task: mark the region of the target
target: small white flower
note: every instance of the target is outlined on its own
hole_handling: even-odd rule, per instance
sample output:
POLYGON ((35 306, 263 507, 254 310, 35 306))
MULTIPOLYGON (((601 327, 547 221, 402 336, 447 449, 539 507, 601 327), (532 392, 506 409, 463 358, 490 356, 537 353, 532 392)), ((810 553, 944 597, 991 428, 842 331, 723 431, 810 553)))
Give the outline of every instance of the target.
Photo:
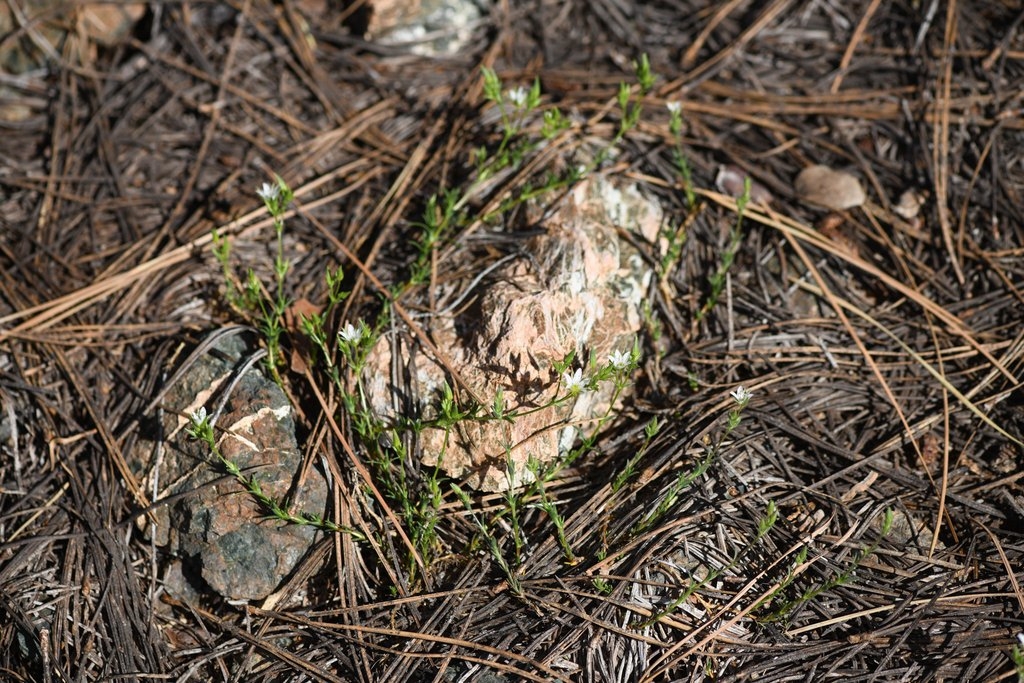
POLYGON ((616 350, 610 354, 608 363, 616 370, 624 370, 630 363, 630 354, 620 350, 616 350))
POLYGON ((666 107, 672 116, 678 116, 681 112, 681 102, 677 101, 671 101, 666 103, 666 107))
POLYGON ((1020 647, 1024 648, 1024 633, 1016 633, 1016 638, 1020 647))
POLYGON ((511 89, 506 92, 506 97, 512 104, 518 108, 523 107, 527 101, 528 96, 528 92, 525 87, 520 86, 514 89, 511 89))
POLYGON ((744 405, 750 400, 753 394, 741 385, 730 394, 733 399, 739 404, 744 405))
POLYGON ((345 327, 338 333, 339 338, 344 342, 351 345, 357 344, 363 337, 363 328, 361 324, 359 326, 355 326, 348 322, 345 327))
POLYGON ((257 190, 257 194, 266 202, 273 202, 277 200, 280 194, 280 188, 278 184, 263 183, 261 187, 257 190))
POLYGON ((586 382, 583 376, 582 369, 577 368, 574 373, 567 370, 563 372, 562 379, 566 390, 572 394, 578 393, 586 388, 586 382))
POLYGON ((205 406, 201 406, 198 410, 195 411, 190 414, 190 419, 194 426, 198 426, 204 423, 207 419, 207 412, 205 406))

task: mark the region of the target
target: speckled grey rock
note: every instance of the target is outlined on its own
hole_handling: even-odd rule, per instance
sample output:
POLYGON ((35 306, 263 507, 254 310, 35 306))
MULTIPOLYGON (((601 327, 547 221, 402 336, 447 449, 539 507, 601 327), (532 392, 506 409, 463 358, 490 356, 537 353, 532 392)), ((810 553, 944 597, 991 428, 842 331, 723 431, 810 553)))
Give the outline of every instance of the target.
POLYGON ((198 589, 210 588, 229 599, 260 600, 274 591, 296 566, 317 536, 312 528, 265 519, 258 505, 236 480, 226 476, 206 448, 186 435, 187 415, 204 406, 214 418, 219 445, 224 456, 258 479, 264 492, 280 501, 291 493, 295 510, 324 514, 328 484, 316 470, 308 472, 296 495, 291 491, 303 461, 296 440, 291 406, 281 389, 265 375, 259 363, 237 376, 250 351, 238 334, 223 337, 167 392, 163 403, 170 411, 163 425, 167 435, 159 466, 150 469, 150 477, 159 475, 160 498, 186 493, 159 516, 154 538, 184 562, 183 572, 167 575, 200 578, 198 589), (225 392, 230 392, 221 412, 215 412, 225 392))
POLYGON ((472 0, 375 0, 368 33, 369 37, 389 45, 406 45, 415 54, 426 56, 453 55, 461 51, 472 36, 473 28, 482 16, 481 7, 472 0))

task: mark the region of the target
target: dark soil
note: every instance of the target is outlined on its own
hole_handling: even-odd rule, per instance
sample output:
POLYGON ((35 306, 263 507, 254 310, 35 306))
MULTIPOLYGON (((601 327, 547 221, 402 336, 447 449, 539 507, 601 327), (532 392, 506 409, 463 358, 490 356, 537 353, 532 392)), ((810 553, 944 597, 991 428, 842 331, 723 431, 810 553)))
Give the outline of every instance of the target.
MULTIPOLYGON (((0 678, 13 681, 682 681, 979 681, 1017 678, 1012 652, 1024 627, 1024 449, 1024 29, 1019 2, 922 2, 545 0, 489 3, 466 44, 453 55, 424 57, 355 32, 358 13, 344 2, 155 3, 130 36, 110 47, 85 44, 77 31, 61 34, 44 69, 0 76, 5 104, 22 107, 0 126, 0 678), (255 190, 278 174, 295 190, 298 213, 286 223, 289 299, 324 302, 324 268, 342 266, 351 295, 327 323, 332 334, 356 317, 372 320, 409 271, 429 195, 471 185, 475 149, 499 145, 498 115, 482 94, 481 65, 494 69, 508 88, 540 81, 542 104, 569 114, 573 127, 470 196, 467 210, 481 216, 551 172, 560 173, 615 136, 622 116, 615 97, 643 53, 658 79, 642 100, 641 122, 596 172, 638 183, 686 233, 679 259, 649 293, 651 309, 632 398, 587 454, 547 485, 579 562, 567 563, 549 517, 534 506, 520 510, 526 545, 508 581, 473 520, 491 520, 500 553, 515 557, 503 496, 474 495, 474 518, 444 481, 437 543, 415 560, 399 500, 370 488, 381 480, 320 364, 310 369, 297 325, 286 331, 282 382, 297 411, 302 452, 332 483, 327 517, 362 534, 326 533, 270 601, 230 602, 210 591, 174 592, 167 578, 171 557, 148 537, 140 520, 155 502, 130 457, 159 424, 160 392, 191 349, 214 330, 249 321, 230 305, 210 233, 228 236, 237 277, 249 268, 270 284, 275 234, 255 190), (802 202, 792 188, 797 173, 813 163, 852 171, 867 188, 867 205, 833 215, 802 202), (737 219, 737 201, 714 183, 720 167, 732 165, 764 187, 773 201, 745 207, 739 251, 717 303, 700 316, 737 219), (699 203, 689 207, 674 157, 666 102, 681 102, 683 148, 699 203), (738 385, 754 393, 737 428, 723 438, 738 385), (925 198, 916 217, 894 211, 907 189, 925 198), (696 471, 655 524, 641 522, 696 471), (618 489, 612 482, 637 453, 636 474, 618 489), (643 430, 655 417, 662 427, 648 444, 643 430)), ((429 279, 388 304, 409 311, 441 310, 491 264, 521 247, 522 215, 467 222, 438 245, 429 279)), ((414 492, 426 481, 412 441, 405 473, 414 492)), ((4 49, 46 40, 23 27, 0 39, 4 49)), ((428 332, 396 316, 394 331, 414 343, 428 332)), ((660 246, 639 244, 657 265, 660 246)))

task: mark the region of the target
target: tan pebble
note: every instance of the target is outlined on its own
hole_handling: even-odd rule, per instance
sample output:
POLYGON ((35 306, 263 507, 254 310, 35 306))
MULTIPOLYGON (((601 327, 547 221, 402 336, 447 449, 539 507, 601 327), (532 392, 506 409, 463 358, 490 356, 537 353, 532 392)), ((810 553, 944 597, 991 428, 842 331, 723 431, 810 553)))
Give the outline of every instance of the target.
MULTIPOLYGON (((715 182, 719 191, 734 198, 738 199, 745 193, 745 178, 750 177, 743 169, 731 164, 720 166, 715 182)), ((749 201, 754 204, 770 204, 774 198, 771 193, 764 185, 752 179, 751 180, 749 201)))
POLYGON ((807 203, 834 210, 841 210, 853 208, 862 205, 866 199, 865 191, 857 178, 849 173, 838 171, 822 165, 814 165, 803 170, 795 179, 795 189, 800 198, 807 203))
POLYGON ((903 192, 900 196, 898 203, 893 206, 893 211, 905 219, 910 220, 917 217, 923 204, 927 198, 926 193, 915 189, 910 189, 903 192))

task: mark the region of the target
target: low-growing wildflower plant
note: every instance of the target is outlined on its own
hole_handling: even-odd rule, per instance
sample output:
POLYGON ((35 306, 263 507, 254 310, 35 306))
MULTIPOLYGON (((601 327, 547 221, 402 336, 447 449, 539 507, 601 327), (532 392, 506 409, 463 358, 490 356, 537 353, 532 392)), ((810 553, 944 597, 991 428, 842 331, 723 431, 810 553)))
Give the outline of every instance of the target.
POLYGON ((687 228, 696 217, 700 210, 692 178, 692 170, 682 145, 682 104, 678 101, 670 101, 665 104, 669 114, 669 130, 672 140, 672 157, 678 174, 681 180, 686 203, 687 215, 678 227, 666 229, 665 234, 667 245, 659 266, 659 277, 664 281, 670 274, 670 270, 679 260, 687 235, 687 228))
POLYGON ((670 101, 665 104, 670 116, 670 132, 674 135, 678 135, 681 133, 682 123, 682 104, 678 101, 670 101))
MULTIPOLYGON (((500 116, 500 141, 475 152, 476 176, 467 186, 438 189, 425 205, 415 260, 408 267, 408 277, 389 287, 388 298, 396 300, 429 282, 437 252, 458 236, 458 230, 478 220, 489 220, 541 196, 567 188, 603 163, 639 121, 644 100, 656 81, 645 55, 634 64, 638 87, 621 86, 618 95, 619 125, 613 139, 593 156, 571 162, 563 174, 548 173, 539 184, 515 187, 488 213, 475 213, 472 207, 497 173, 518 168, 541 147, 575 125, 557 107, 542 101, 539 81, 506 88, 493 70, 483 69, 484 98, 495 106, 500 116)), ((459 404, 449 388, 438 418, 430 421, 410 414, 389 425, 369 408, 362 383, 366 360, 394 311, 386 304, 372 320, 341 321, 341 327, 329 332, 337 305, 347 297, 341 269, 327 270, 328 302, 323 311, 304 316, 299 325, 316 350, 309 366, 319 368, 340 393, 341 405, 373 465, 375 479, 407 525, 415 548, 428 564, 441 544, 434 530, 443 501, 437 468, 420 479, 405 476, 411 454, 401 433, 430 427, 449 428, 465 420, 514 420, 524 412, 508 411, 500 392, 493 397, 493 415, 483 406, 459 404)), ((611 380, 615 388, 606 413, 592 421, 575 448, 554 464, 534 465, 536 486, 514 492, 524 500, 538 498, 557 528, 561 519, 552 499, 546 497, 542 486, 562 469, 594 449, 597 436, 618 411, 618 400, 631 382, 641 356, 638 340, 631 350, 613 350, 603 365, 593 357, 580 364, 571 356, 553 366, 562 387, 550 404, 565 404, 611 380)), ((272 218, 278 247, 273 267, 277 282, 265 286, 250 273, 234 306, 262 329, 267 346, 270 366, 275 378, 284 355, 279 349, 288 305, 284 284, 290 265, 285 259, 282 238, 284 218, 294 195, 280 176, 254 189, 272 218)), ((268 516, 286 519, 289 513, 263 494, 257 482, 221 457, 208 416, 196 411, 189 432, 206 443, 217 460, 268 510, 268 516)), ((489 515, 481 531, 501 565, 500 550, 492 529, 513 522, 507 512, 489 515)), ((214 252, 229 278, 227 240, 214 236, 214 252)), ((517 539, 515 558, 506 570, 518 565, 525 532, 519 528, 510 537, 517 539)), ((566 539, 559 537, 568 562, 575 559, 566 539)), ((656 433, 657 422, 651 423, 648 440, 656 433)), ((452 489, 470 508, 472 501, 452 489)), ((310 515, 294 518, 309 524, 310 515)), ((542 410, 546 406, 531 406, 527 411, 542 410)))
POLYGON ((730 270, 742 243, 743 234, 742 230, 745 213, 751 197, 751 179, 747 176, 744 180, 744 187, 742 195, 736 199, 736 218, 729 235, 729 241, 724 247, 718 267, 707 279, 709 287, 708 297, 696 314, 697 321, 703 320, 716 305, 726 285, 730 270))
POLYGON ((230 261, 230 244, 225 236, 214 230, 212 234, 212 252, 221 266, 227 290, 226 297, 230 305, 260 329, 267 346, 267 366, 276 382, 281 382, 278 367, 283 360, 281 343, 285 328, 284 317, 290 303, 286 290, 285 281, 291 265, 284 255, 284 215, 293 199, 292 191, 282 178, 276 175, 274 184, 265 182, 256 189, 257 196, 261 199, 272 218, 276 241, 276 248, 273 266, 275 279, 273 292, 267 290, 251 268, 240 282, 235 278, 230 261))
MULTIPOLYGON (((705 457, 691 470, 682 472, 663 497, 656 509, 637 524, 631 532, 634 536, 647 531, 666 515, 678 501, 683 491, 691 485, 697 478, 705 473, 717 457, 728 438, 741 421, 740 416, 754 394, 741 385, 729 393, 735 404, 728 414, 724 432, 708 450, 705 457)), ((703 578, 689 582, 675 599, 647 619, 631 624, 634 629, 646 628, 671 613, 691 598, 695 593, 735 567, 765 539, 778 521, 779 513, 775 501, 768 501, 765 512, 758 522, 756 535, 747 546, 722 566, 708 566, 703 578)))
MULTIPOLYGON (((495 556, 495 560, 506 574, 512 586, 515 582, 514 571, 523 563, 523 551, 527 541, 525 532, 520 525, 519 511, 525 506, 537 508, 545 512, 553 525, 557 541, 568 564, 573 565, 580 561, 566 537, 565 519, 546 490, 546 484, 554 479, 558 473, 584 455, 594 450, 597 437, 617 412, 619 399, 632 382, 631 373, 638 367, 641 355, 639 340, 635 339, 629 351, 617 350, 610 353, 607 362, 601 366, 594 365, 594 355, 581 367, 571 368, 576 362, 576 353, 572 352, 552 364, 553 371, 559 376, 562 390, 548 403, 517 412, 496 411, 497 416, 477 416, 469 419, 494 419, 513 420, 527 413, 570 402, 583 392, 597 390, 606 382, 611 382, 613 389, 607 408, 580 437, 579 444, 552 463, 543 464, 531 457, 527 464, 530 484, 516 489, 511 488, 504 492, 505 505, 482 527, 488 531, 482 535, 494 553, 498 551, 490 529, 499 526, 509 529, 508 536, 512 541, 511 558, 495 556)), ((517 474, 514 459, 507 457, 507 475, 510 482, 523 480, 517 474)), ((453 485, 453 489, 472 513, 475 509, 462 491, 453 485)))
POLYGON ((357 376, 362 371, 367 356, 375 343, 373 332, 364 321, 360 320, 356 324, 348 323, 338 332, 337 339, 338 348, 350 366, 354 375, 357 376))
POLYGON ((820 584, 806 588, 793 598, 785 598, 786 594, 793 588, 798 576, 797 571, 807 560, 809 549, 805 544, 797 553, 786 576, 777 584, 777 588, 754 605, 751 610, 761 622, 767 623, 774 622, 788 623, 796 611, 819 596, 839 587, 848 585, 855 580, 857 571, 866 560, 873 555, 881 543, 892 531, 894 516, 892 508, 885 508, 878 537, 856 552, 845 567, 820 584), (771 611, 761 610, 773 603, 771 611))
POLYGON ((635 535, 650 529, 666 514, 672 509, 679 500, 681 493, 699 477, 705 473, 718 456, 727 439, 741 422, 741 415, 754 394, 741 385, 729 393, 735 404, 726 417, 725 429, 718 439, 706 451, 706 456, 691 469, 682 471, 675 482, 664 495, 656 508, 642 519, 631 531, 635 535))
POLYGON ((727 433, 735 429, 739 424, 741 420, 741 413, 748 405, 754 393, 747 390, 744 386, 740 385, 733 391, 729 394, 737 405, 729 413, 727 425, 727 433))

